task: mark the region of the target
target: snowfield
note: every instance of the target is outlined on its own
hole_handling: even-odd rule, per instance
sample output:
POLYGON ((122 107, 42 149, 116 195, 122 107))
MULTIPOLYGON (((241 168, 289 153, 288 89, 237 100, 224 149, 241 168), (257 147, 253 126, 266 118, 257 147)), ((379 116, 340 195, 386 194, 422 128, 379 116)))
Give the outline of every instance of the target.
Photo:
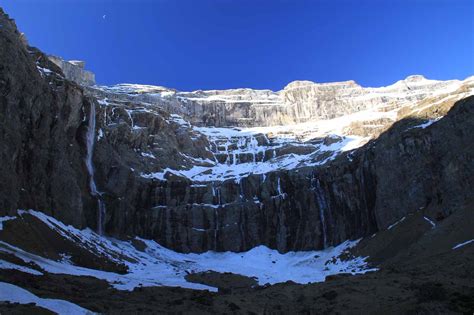
MULTIPOLYGON (((242 129, 238 128, 193 127, 194 131, 198 132, 206 136, 214 149, 211 149, 213 155, 223 154, 228 156, 224 163, 219 163, 217 159, 193 161, 199 163, 188 169, 178 170, 167 168, 157 172, 140 174, 142 177, 150 179, 166 180, 165 173, 170 173, 198 182, 221 181, 232 179, 239 183, 241 178, 254 174, 265 174, 277 170, 288 170, 301 167, 322 165, 335 158, 341 153, 359 148, 371 139, 353 135, 343 135, 341 130, 350 123, 350 119, 343 118, 329 121, 323 121, 287 126, 280 126, 242 129), (305 154, 298 154, 292 153, 276 156, 276 151, 286 146, 304 146, 312 148, 313 152, 305 154), (244 153, 254 157, 249 161, 241 162, 238 157, 244 153), (335 141, 327 146, 322 140, 327 137, 332 137, 335 141), (255 137, 261 136, 266 139, 267 144, 259 144, 255 137), (273 157, 263 161, 263 156, 267 152, 273 152, 273 157)), ((393 113, 384 113, 384 117, 392 117, 393 113)), ((182 125, 189 126, 181 117, 182 125)), ((173 121, 177 121, 177 115, 173 115, 173 121)))
POLYGON ((5 282, 0 282, 0 301, 5 301, 15 303, 25 304, 34 303, 38 306, 49 310, 58 314, 96 314, 77 305, 70 302, 64 300, 54 299, 41 298, 22 288, 5 282))
MULTIPOLYGON (((129 241, 123 241, 98 235, 89 229, 78 230, 40 212, 30 210, 28 211, 19 211, 19 216, 27 214, 33 215, 65 238, 73 240, 85 248, 90 249, 116 262, 125 264, 128 268, 128 274, 121 274, 91 269, 73 265, 66 259, 56 261, 32 254, 5 242, 0 242, 0 252, 13 254, 25 262, 32 262, 36 264, 45 272, 56 274, 65 274, 79 276, 90 276, 108 281, 115 289, 126 290, 132 290, 136 287, 143 286, 166 286, 179 287, 202 290, 217 291, 217 288, 186 281, 185 276, 190 273, 195 273, 208 271, 229 272, 255 278, 260 285, 284 282, 289 280, 302 284, 324 281, 326 276, 341 273, 359 274, 377 270, 367 267, 366 257, 354 257, 348 260, 342 260, 339 256, 348 249, 356 245, 359 241, 346 241, 338 246, 319 251, 291 252, 283 254, 263 246, 256 247, 246 252, 237 253, 231 252, 215 252, 211 251, 200 254, 193 253, 187 254, 179 253, 163 247, 151 240, 137 239, 147 245, 144 251, 137 250, 129 241)), ((33 274, 38 276, 39 271, 0 260, 0 269, 14 269, 33 274)))

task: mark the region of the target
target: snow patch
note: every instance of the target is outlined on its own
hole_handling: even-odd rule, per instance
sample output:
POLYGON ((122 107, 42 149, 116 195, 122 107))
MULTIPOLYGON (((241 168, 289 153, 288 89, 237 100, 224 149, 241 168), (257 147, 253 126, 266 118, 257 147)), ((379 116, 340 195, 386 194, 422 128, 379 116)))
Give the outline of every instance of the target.
POLYGON ((3 230, 3 222, 8 221, 14 219, 16 219, 16 217, 8 216, 3 216, 5 217, 0 217, 0 231, 3 230))
POLYGON ((36 275, 43 275, 43 273, 41 272, 28 267, 19 265, 0 259, 0 269, 13 270, 17 270, 22 272, 31 274, 36 275))
POLYGON ((156 158, 152 153, 142 152, 141 151, 141 156, 144 157, 150 158, 152 159, 156 159, 156 158))
POLYGON ((431 224, 433 230, 436 226, 436 225, 434 221, 433 221, 429 218, 425 216, 424 217, 423 216, 424 220, 431 224))
POLYGON ((18 286, 4 282, 0 282, 0 301, 8 301, 8 302, 24 304, 34 303, 38 306, 49 310, 58 314, 95 314, 89 310, 88 310, 70 302, 64 300, 56 299, 41 298, 22 288, 18 286))
MULTIPOLYGON (((12 254, 26 262, 33 262, 48 273, 67 274, 79 276, 90 276, 106 280, 117 289, 126 290, 132 290, 138 286, 176 286, 193 289, 216 291, 216 288, 186 281, 185 276, 189 273, 205 272, 210 270, 218 272, 230 272, 250 277, 255 277, 260 284, 285 282, 289 280, 299 283, 319 282, 324 281, 326 276, 339 273, 347 273, 358 274, 377 270, 368 268, 365 257, 357 257, 347 260, 342 260, 338 257, 348 249, 356 245, 359 241, 347 241, 335 247, 331 247, 318 251, 291 252, 283 254, 263 246, 256 247, 246 252, 237 253, 231 252, 217 252, 211 251, 199 254, 193 253, 185 254, 172 251, 151 240, 136 239, 146 244, 145 252, 139 251, 128 241, 121 241, 116 239, 103 237, 88 229, 81 231, 66 225, 40 212, 30 210, 21 212, 20 215, 26 213, 36 216, 51 228, 65 237, 75 241, 78 245, 107 257, 113 261, 125 264, 128 268, 128 273, 124 275, 76 266, 71 264, 67 256, 59 261, 55 261, 26 252, 21 249, 4 242, 0 242, 0 251, 12 254)), ((198 232, 207 232, 204 229, 197 227, 193 229, 198 232)), ((32 273, 37 271, 24 269, 23 271, 32 273)), ((5 267, 11 269, 11 264, 5 267)))
POLYGON ((389 230, 396 226, 397 225, 402 222, 406 219, 405 215, 403 218, 387 227, 387 230, 389 230))
POLYGON ((408 128, 408 130, 410 129, 414 129, 419 128, 424 129, 440 120, 443 117, 439 117, 437 118, 428 120, 427 122, 421 124, 408 128))
POLYGON ((467 245, 474 242, 474 239, 470 239, 472 240, 469 240, 465 242, 455 245, 452 249, 454 250, 467 245))

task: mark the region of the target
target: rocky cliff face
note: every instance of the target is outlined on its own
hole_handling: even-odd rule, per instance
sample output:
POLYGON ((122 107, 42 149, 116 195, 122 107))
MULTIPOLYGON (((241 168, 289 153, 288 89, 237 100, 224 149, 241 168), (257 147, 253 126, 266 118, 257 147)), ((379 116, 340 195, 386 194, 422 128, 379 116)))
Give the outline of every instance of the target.
MULTIPOLYGON (((174 114, 165 119, 169 123, 174 122, 179 125, 174 133, 189 134, 192 140, 200 133, 205 138, 203 151, 186 153, 181 146, 179 156, 172 162, 168 161, 169 153, 163 153, 164 143, 141 143, 139 152, 144 162, 142 167, 133 167, 133 185, 129 184, 118 190, 119 184, 126 182, 118 177, 111 182, 105 166, 101 176, 106 191, 113 191, 108 229, 112 234, 141 235, 153 238, 169 247, 181 251, 229 250, 242 251, 263 244, 281 251, 321 248, 339 243, 346 239, 369 235, 381 228, 385 228, 408 213, 435 204, 433 200, 452 200, 453 196, 444 198, 436 195, 444 188, 437 188, 431 180, 436 177, 440 185, 443 180, 437 172, 446 167, 443 160, 432 159, 433 156, 447 156, 463 147, 469 147, 470 139, 464 138, 464 143, 454 141, 444 145, 443 135, 449 128, 443 126, 433 139, 428 130, 439 128, 437 120, 445 115, 456 101, 472 94, 473 80, 430 83, 441 87, 416 101, 410 102, 400 95, 401 101, 389 106, 385 103, 363 105, 370 109, 326 120, 320 120, 287 126, 263 128, 230 128, 196 127, 174 114), (393 173, 393 165, 399 166, 400 172, 393 173), (121 208, 124 199, 129 206, 121 208), (407 196, 403 202, 399 202, 401 196, 407 196)), ((165 98, 164 94, 156 95, 158 87, 149 87, 138 96, 120 89, 112 93, 113 88, 104 89, 107 93, 101 95, 100 101, 106 111, 115 112, 126 106, 132 118, 121 120, 126 133, 114 140, 119 142, 148 132, 147 123, 140 122, 152 108, 165 108, 155 100, 165 98)), ((462 171, 452 178, 470 173, 469 164, 451 157, 451 161, 462 171)), ((112 120, 104 129, 103 144, 108 143, 109 130, 116 128, 117 121, 112 120)), ((467 199, 470 176, 458 189, 463 190, 460 204, 467 199)), ((408 80, 420 85, 422 91, 427 83, 423 78, 413 77, 408 80)), ((456 128, 468 130, 470 122, 468 117, 456 128)), ((329 109, 335 101, 331 100, 326 105, 329 109)), ((96 162, 103 167, 107 160, 96 162)), ((441 218, 445 210, 439 209, 441 218)))
POLYGON ((242 177, 214 178, 208 173, 195 180, 179 173, 165 172, 162 177, 154 176, 148 184, 142 181, 136 190, 143 194, 139 197, 129 197, 117 191, 117 196, 121 195, 142 202, 128 217, 121 215, 126 211, 118 208, 119 202, 113 205, 108 228, 111 233, 117 234, 142 235, 156 239, 162 244, 180 251, 227 250, 241 251, 263 244, 281 251, 321 248, 338 243, 349 238, 357 238, 371 234, 390 225, 408 214, 428 207, 441 219, 468 201, 470 197, 470 187, 473 181, 473 144, 468 132, 473 126, 473 97, 458 103, 445 118, 425 129, 422 120, 402 120, 375 140, 358 150, 340 154, 334 160, 321 165, 287 169, 277 169, 261 174, 253 173, 242 177))
POLYGON ((316 83, 308 81, 296 81, 289 84, 281 91, 243 89, 182 92, 162 87, 141 85, 124 84, 113 86, 90 89, 91 93, 100 98, 134 102, 143 102, 153 104, 173 113, 181 115, 195 125, 204 126, 236 126, 247 127, 284 125, 307 122, 322 119, 330 119, 374 108, 383 108, 387 111, 440 94, 457 90, 462 83, 456 80, 448 81, 429 80, 420 75, 408 77, 390 86, 378 88, 364 88, 353 81, 330 83, 316 83))
POLYGON ((80 226, 87 226, 86 212, 87 202, 90 198, 86 188, 87 177, 83 161, 84 149, 83 134, 85 129, 84 116, 91 103, 83 94, 82 88, 63 79, 60 69, 50 62, 47 57, 34 48, 25 46, 13 22, 1 12, 0 19, 0 151, 1 158, 0 169, 0 212, 4 214, 14 209, 23 207, 40 209, 65 221, 80 226))
POLYGON ((63 60, 62 58, 55 56, 48 56, 48 59, 58 66, 62 71, 65 77, 69 80, 77 83, 84 86, 90 86, 95 85, 95 74, 89 71, 85 70, 85 62, 83 61, 72 60, 70 61, 63 60))
POLYGON ((473 100, 474 82, 472 77, 462 81, 431 81, 415 75, 385 88, 363 88, 353 82, 322 84, 310 82, 293 82, 279 92, 249 90, 180 92, 162 87, 130 85, 106 87, 84 87, 68 80, 69 76, 35 48, 25 46, 13 22, 3 12, 0 16, 0 125, 1 153, 0 214, 4 215, 19 208, 35 208, 77 227, 90 227, 118 237, 137 236, 155 239, 161 244, 180 251, 230 250, 241 251, 263 244, 280 251, 318 249, 370 234, 423 207, 432 209, 441 218, 469 199, 473 178, 473 141, 469 134, 474 122, 473 100))

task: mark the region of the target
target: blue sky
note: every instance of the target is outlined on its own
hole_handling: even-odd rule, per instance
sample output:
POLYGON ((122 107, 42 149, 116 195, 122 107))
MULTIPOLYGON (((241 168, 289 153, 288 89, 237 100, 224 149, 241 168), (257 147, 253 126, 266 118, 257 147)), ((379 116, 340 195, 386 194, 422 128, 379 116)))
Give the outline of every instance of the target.
POLYGON ((412 0, 408 1, 370 0, 311 0, 154 0, 116 1, 96 0, 0 0, 0 6, 15 19, 20 30, 26 33, 31 45, 36 46, 48 53, 59 55, 67 59, 86 60, 87 68, 95 72, 99 84, 111 84, 123 82, 162 85, 183 90, 232 88, 241 87, 280 89, 292 80, 310 80, 318 82, 340 81, 353 79, 363 86, 380 86, 390 84, 411 74, 421 74, 434 79, 461 79, 474 74, 474 0, 412 0))

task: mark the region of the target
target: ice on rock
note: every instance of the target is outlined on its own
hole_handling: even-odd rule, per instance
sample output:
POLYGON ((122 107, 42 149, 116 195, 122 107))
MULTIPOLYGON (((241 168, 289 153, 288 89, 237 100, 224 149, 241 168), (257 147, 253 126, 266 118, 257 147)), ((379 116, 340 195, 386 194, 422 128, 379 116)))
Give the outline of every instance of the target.
MULTIPOLYGON (((340 153, 358 148, 367 142, 367 138, 355 136, 337 136, 338 140, 329 145, 325 145, 321 141, 311 142, 310 139, 321 139, 332 133, 335 125, 329 127, 324 121, 317 124, 313 131, 308 133, 308 126, 303 127, 305 138, 300 135, 300 126, 286 126, 285 131, 279 129, 283 126, 272 128, 253 128, 193 127, 194 131, 206 136, 210 144, 210 151, 214 156, 214 160, 206 160, 187 157, 194 164, 191 168, 180 170, 166 168, 159 172, 141 174, 142 177, 152 179, 165 180, 165 174, 169 172, 175 175, 185 177, 197 182, 222 181, 233 178, 237 183, 242 178, 254 174, 263 174, 277 170, 287 170, 299 167, 321 165, 334 158, 340 153), (277 157, 277 150, 289 147, 297 147, 303 146, 312 151, 299 154, 293 153, 282 154, 277 157), (318 160, 317 156, 330 153, 324 160, 318 160)), ((177 115, 173 115, 175 121, 183 121, 181 124, 186 124, 184 120, 177 115)))

